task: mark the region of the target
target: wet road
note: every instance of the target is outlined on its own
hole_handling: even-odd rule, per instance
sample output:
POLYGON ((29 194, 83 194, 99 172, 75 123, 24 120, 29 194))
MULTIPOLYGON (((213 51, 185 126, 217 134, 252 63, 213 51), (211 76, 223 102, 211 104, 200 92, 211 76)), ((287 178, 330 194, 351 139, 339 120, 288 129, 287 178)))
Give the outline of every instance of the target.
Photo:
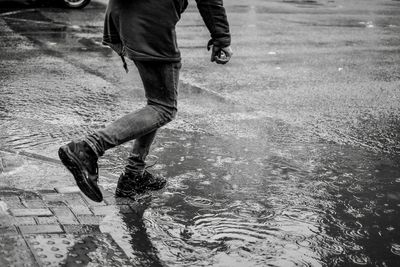
MULTIPOLYGON (((177 120, 163 129, 152 149, 150 161, 157 161, 155 171, 166 175, 169 181, 167 189, 138 201, 136 218, 117 213, 105 218, 100 228, 109 232, 136 264, 176 266, 348 266, 356 265, 397 266, 400 261, 400 170, 399 166, 400 28, 400 1, 332 1, 234 1, 225 2, 230 20, 235 55, 230 64, 223 67, 210 64, 205 45, 209 36, 192 2, 177 29, 183 58, 182 83, 180 98, 180 112, 177 120)), ((129 75, 124 74, 119 57, 100 45, 105 3, 95 2, 82 11, 64 10, 57 6, 40 7, 23 3, 0 2, 0 95, 0 149, 17 150, 56 159, 57 147, 73 138, 77 138, 142 105, 144 99, 139 78, 131 63, 129 75)), ((38 179, 28 179, 32 170, 22 163, 12 162, 12 170, 1 173, 0 186, 33 190, 62 183, 67 174, 56 169, 35 169, 38 179)), ((107 174, 100 183, 112 191, 131 145, 127 144, 107 153, 101 160, 101 171, 107 174)))

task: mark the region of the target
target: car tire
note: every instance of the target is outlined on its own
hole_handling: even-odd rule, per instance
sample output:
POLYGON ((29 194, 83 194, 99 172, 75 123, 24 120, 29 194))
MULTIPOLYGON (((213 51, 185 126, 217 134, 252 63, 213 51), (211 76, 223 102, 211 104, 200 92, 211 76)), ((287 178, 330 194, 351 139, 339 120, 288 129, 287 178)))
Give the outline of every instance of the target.
POLYGON ((62 0, 65 6, 69 8, 76 9, 84 8, 85 6, 89 4, 91 0, 62 0))

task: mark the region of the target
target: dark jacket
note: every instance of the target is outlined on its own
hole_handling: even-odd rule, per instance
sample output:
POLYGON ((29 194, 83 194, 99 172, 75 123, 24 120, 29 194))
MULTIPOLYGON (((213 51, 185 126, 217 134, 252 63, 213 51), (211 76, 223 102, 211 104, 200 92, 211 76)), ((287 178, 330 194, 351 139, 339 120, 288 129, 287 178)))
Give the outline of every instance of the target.
MULTIPOLYGON (((180 53, 177 45, 175 27, 180 18, 181 14, 186 8, 188 4, 187 0, 109 0, 105 20, 103 44, 107 45, 114 49, 118 54, 136 60, 166 61, 177 62, 181 60, 180 53)), ((229 27, 225 11, 222 0, 196 0, 199 11, 207 27, 211 34, 211 43, 224 47, 230 45, 230 38, 229 27)))

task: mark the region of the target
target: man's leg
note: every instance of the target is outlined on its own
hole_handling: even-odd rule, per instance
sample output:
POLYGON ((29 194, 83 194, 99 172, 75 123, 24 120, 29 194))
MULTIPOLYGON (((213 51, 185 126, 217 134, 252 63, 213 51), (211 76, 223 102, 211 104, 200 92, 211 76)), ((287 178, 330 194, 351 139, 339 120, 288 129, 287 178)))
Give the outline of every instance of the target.
MULTIPOLYGON (((98 131, 93 134, 88 136, 85 141, 94 151, 99 157, 103 155, 106 150, 131 140, 144 136, 153 132, 173 119, 177 111, 177 93, 179 77, 179 71, 182 63, 135 61, 137 67, 143 83, 147 100, 146 106, 119 119, 103 129, 98 131)), ((140 147, 146 146, 150 146, 155 136, 149 141, 145 138, 139 142, 140 147), (147 140, 148 145, 141 144, 143 140, 147 140)))
MULTIPOLYGON (((59 155, 63 163, 72 173, 80 189, 90 198, 95 201, 102 201, 102 196, 97 184, 98 175, 97 166, 97 158, 103 155, 106 150, 126 142, 146 135, 156 131, 160 127, 169 122, 174 118, 177 110, 177 89, 179 77, 180 63, 148 62, 135 62, 141 76, 144 85, 147 101, 147 105, 140 109, 124 116, 111 124, 107 127, 88 136, 82 142, 72 142, 64 146, 59 149, 59 155)), ((143 148, 139 150, 147 152, 154 138, 154 136, 143 143, 146 138, 139 140, 138 147, 143 148)), ((144 168, 143 163, 142 166, 133 164, 133 167, 137 169, 144 168)), ((147 174, 146 178, 153 178, 147 174)))
POLYGON ((127 163, 124 170, 120 176, 118 181, 116 190, 115 194, 119 197, 134 197, 136 194, 144 192, 147 190, 158 190, 164 187, 166 183, 166 179, 160 176, 154 176, 148 172, 145 168, 146 164, 145 160, 149 152, 150 147, 156 135, 157 129, 155 131, 135 139, 132 150, 128 158, 127 163))
POLYGON ((150 147, 156 135, 157 130, 151 132, 136 139, 135 139, 132 150, 128 158, 128 162, 125 168, 125 172, 127 173, 131 173, 142 174, 144 169, 146 165, 145 161, 147 156, 149 152, 150 147))
MULTIPOLYGON (((135 62, 137 66, 144 85, 148 105, 156 105, 163 110, 163 114, 168 118, 173 118, 177 110, 177 93, 179 77, 180 63, 163 63, 135 62)), ((117 186, 116 195, 122 197, 131 197, 147 190, 158 190, 164 187, 166 183, 166 179, 162 177, 153 175, 145 169, 145 160, 156 134, 156 130, 136 139, 131 153, 128 159, 128 163, 120 177, 117 186)))
POLYGON ((154 106, 148 105, 140 109, 124 116, 109 125, 105 128, 98 131, 86 137, 85 142, 91 147, 98 157, 102 156, 106 150, 135 139, 155 131, 160 127, 172 120, 172 117, 166 116, 163 111, 154 106))
MULTIPOLYGON (((73 141, 66 145, 62 146, 59 150, 59 156, 63 164, 70 170, 74 177, 77 184, 83 193, 94 201, 101 202, 103 198, 100 190, 98 186, 98 170, 97 159, 108 149, 150 133, 155 132, 158 128, 172 120, 176 110, 161 106, 156 103, 152 103, 136 111, 126 115, 111 124, 111 125, 88 136, 83 141, 77 142, 73 141)), ((147 150, 151 143, 143 150, 147 150)))

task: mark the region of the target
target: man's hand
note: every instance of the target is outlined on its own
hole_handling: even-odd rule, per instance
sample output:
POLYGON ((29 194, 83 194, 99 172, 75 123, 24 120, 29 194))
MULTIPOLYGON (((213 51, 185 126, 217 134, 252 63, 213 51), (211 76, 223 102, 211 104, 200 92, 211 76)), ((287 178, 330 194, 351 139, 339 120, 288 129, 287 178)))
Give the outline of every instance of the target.
POLYGON ((212 47, 211 58, 211 62, 215 62, 218 64, 224 64, 228 63, 231 58, 233 54, 232 48, 230 46, 224 47, 220 47, 213 45, 212 47))

